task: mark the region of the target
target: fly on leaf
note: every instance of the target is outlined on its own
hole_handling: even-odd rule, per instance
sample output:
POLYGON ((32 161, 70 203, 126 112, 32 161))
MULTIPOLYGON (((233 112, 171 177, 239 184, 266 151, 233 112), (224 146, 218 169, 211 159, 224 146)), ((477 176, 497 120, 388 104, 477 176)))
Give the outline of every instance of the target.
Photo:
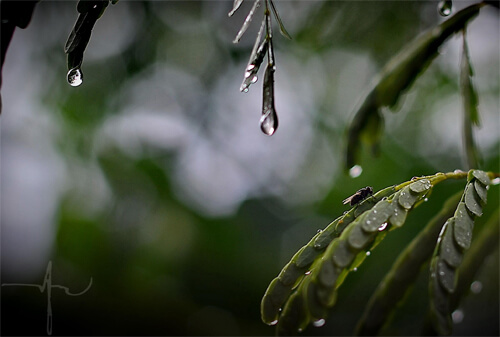
POLYGON ((354 206, 373 194, 373 188, 369 186, 360 189, 354 194, 343 201, 343 204, 348 204, 348 203, 352 206, 354 206))

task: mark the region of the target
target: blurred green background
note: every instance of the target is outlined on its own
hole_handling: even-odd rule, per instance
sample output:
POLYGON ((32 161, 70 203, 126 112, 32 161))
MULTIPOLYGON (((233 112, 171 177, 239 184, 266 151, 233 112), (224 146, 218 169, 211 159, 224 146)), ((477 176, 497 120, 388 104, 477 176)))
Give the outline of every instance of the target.
MULTIPOLYGON (((16 29, 3 69, 1 135, 1 283, 42 284, 47 266, 52 260, 52 282, 79 293, 93 280, 89 292, 74 298, 57 289, 52 290, 53 335, 274 335, 274 328, 260 323, 260 301, 266 288, 293 254, 317 232, 347 209, 342 200, 367 184, 377 190, 417 176, 463 168, 461 129, 462 110, 458 84, 461 39, 455 36, 444 45, 439 55, 399 104, 397 113, 384 112, 386 125, 379 158, 362 155, 362 175, 353 179, 342 171, 344 132, 356 104, 384 63, 415 36, 445 19, 438 14, 436 1, 277 1, 276 5, 293 40, 285 40, 275 29, 274 44, 277 59, 276 104, 281 126, 272 138, 260 132, 261 80, 252 86, 247 94, 238 91, 262 15, 262 8, 239 44, 231 43, 252 4, 249 0, 233 17, 227 18, 233 1, 122 1, 109 7, 96 25, 83 62, 84 83, 75 89, 66 83, 66 61, 63 47, 77 17, 76 1, 40 1, 27 30, 16 29)), ((427 203, 414 210, 402 230, 392 232, 340 289, 339 300, 323 328, 307 328, 305 335, 350 335, 369 297, 398 254, 439 209, 446 197, 463 188, 464 181, 439 184, 427 203)), ((481 124, 475 135, 484 160, 483 169, 499 171, 499 12, 486 6, 468 28, 469 45, 480 102, 481 124)), ((457 335, 499 335, 499 258, 498 249, 479 272, 480 292, 469 295, 461 306, 464 319, 453 326, 457 335)), ((47 295, 29 287, 1 287, 2 335, 46 335, 47 295)), ((393 335, 420 335, 427 305, 427 269, 423 272, 406 304, 398 310, 392 326, 382 333, 393 335)), ((491 188, 484 216, 477 221, 476 231, 499 204, 498 186, 491 188)), ((472 2, 454 1, 455 11, 472 2)))

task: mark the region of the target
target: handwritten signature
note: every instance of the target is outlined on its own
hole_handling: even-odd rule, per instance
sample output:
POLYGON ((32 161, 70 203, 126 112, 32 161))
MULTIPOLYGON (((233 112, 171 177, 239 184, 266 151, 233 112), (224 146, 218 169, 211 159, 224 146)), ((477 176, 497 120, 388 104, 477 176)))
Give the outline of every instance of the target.
POLYGON ((35 284, 9 283, 5 283, 1 284, 2 287, 7 286, 18 286, 37 287, 41 293, 47 292, 47 325, 46 327, 48 336, 52 334, 52 305, 51 303, 52 289, 56 288, 64 290, 65 294, 71 296, 79 296, 85 294, 89 290, 92 285, 92 277, 88 285, 83 291, 76 293, 70 292, 69 288, 61 285, 52 284, 52 261, 49 261, 45 274, 43 284, 39 285, 35 284))

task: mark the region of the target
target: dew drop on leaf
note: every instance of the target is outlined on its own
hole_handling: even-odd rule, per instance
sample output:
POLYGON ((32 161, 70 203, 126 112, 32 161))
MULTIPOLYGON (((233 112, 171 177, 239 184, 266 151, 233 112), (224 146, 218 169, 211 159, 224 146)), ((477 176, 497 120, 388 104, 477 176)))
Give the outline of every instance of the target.
POLYGON ((384 231, 387 227, 388 223, 387 222, 383 222, 385 223, 382 223, 378 229, 378 231, 384 231))
POLYGON ((277 324, 278 322, 277 318, 276 320, 275 320, 271 322, 267 324, 271 326, 272 326, 277 324))
POLYGON ((67 80, 70 85, 74 87, 81 85, 83 81, 83 74, 80 69, 81 68, 76 67, 69 70, 67 76, 67 80))
POLYGON ((366 256, 370 256, 371 254, 370 250, 369 252, 368 250, 366 253, 366 256))
POLYGON ((497 185, 500 184, 500 178, 498 177, 494 179, 491 181, 492 186, 493 185, 497 185))
POLYGON ((438 5, 439 14, 445 17, 450 15, 452 11, 452 0, 441 0, 438 5))
POLYGON ((315 321, 314 320, 313 325, 315 327, 322 327, 325 323, 325 319, 320 319, 315 321))
POLYGON ((361 166, 359 165, 355 165, 349 169, 349 174, 352 178, 356 178, 360 176, 363 170, 361 166))

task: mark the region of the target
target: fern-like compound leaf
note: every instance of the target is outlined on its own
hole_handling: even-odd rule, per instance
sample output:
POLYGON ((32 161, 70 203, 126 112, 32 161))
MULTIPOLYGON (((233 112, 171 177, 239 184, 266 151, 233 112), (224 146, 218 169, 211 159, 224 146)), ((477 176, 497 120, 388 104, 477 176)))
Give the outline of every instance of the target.
POLYGON ((295 334, 308 326, 311 322, 324 319, 328 309, 334 305, 337 297, 337 290, 346 278, 350 272, 357 269, 365 259, 384 237, 389 229, 400 227, 406 216, 402 218, 399 214, 404 214, 414 207, 428 194, 432 187, 431 182, 427 179, 421 179, 402 186, 398 191, 394 186, 380 191, 356 205, 349 211, 333 222, 323 231, 316 234, 307 245, 301 248, 277 277, 271 283, 264 296, 261 307, 263 321, 269 324, 274 324, 277 320, 277 334, 282 335, 295 334))
POLYGON ((376 290, 370 299, 361 318, 356 326, 355 335, 375 336, 387 322, 397 305, 404 297, 415 281, 423 265, 429 260, 433 253, 436 241, 443 225, 448 218, 452 216, 463 193, 460 192, 448 199, 443 206, 440 212, 433 217, 421 232, 412 241, 402 253, 398 257, 391 269, 380 283, 376 290))
POLYGON ((479 184, 484 184, 475 176, 479 176, 485 182, 490 181, 485 172, 474 170, 468 174, 469 178, 460 202, 457 207, 453 217, 449 218, 443 227, 434 252, 431 264, 431 273, 429 287, 431 297, 430 310, 432 323, 436 331, 441 334, 450 334, 452 329, 451 322, 451 311, 450 298, 457 288, 458 274, 457 270, 462 263, 464 254, 471 244, 473 226, 475 216, 482 216, 482 211, 483 199, 479 197, 475 187, 476 182, 479 184))

